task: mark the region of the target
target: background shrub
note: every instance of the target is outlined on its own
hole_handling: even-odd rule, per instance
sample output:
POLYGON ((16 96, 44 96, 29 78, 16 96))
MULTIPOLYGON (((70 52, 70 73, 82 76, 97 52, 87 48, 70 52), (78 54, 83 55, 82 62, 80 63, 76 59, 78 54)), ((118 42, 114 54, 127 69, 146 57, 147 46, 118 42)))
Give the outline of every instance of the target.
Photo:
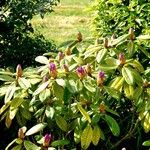
POLYGON ((33 61, 32 59, 40 53, 40 54, 44 52, 48 51, 54 48, 54 44, 50 44, 52 43, 47 41, 40 35, 31 34, 35 31, 34 30, 30 22, 34 15, 39 14, 40 14, 43 19, 45 13, 48 12, 52 12, 52 6, 57 4, 58 0, 49 1, 45 0, 35 0, 37 1, 29 0, 14 0, 10 1, 4 0, 0 2, 0 55, 2 59, 0 63, 0 66, 9 66, 14 64, 14 67, 17 63, 21 63, 27 65, 32 65, 33 61), (25 60, 22 59, 24 56, 25 60), (31 47, 33 47, 32 49, 31 51, 31 47))
POLYGON ((111 35, 114 33, 119 36, 126 32, 131 27, 135 29, 135 33, 137 36, 142 33, 150 33, 150 12, 149 14, 150 6, 150 0, 95 0, 92 7, 93 13, 93 28, 95 32, 96 35, 101 36, 106 36, 111 35))

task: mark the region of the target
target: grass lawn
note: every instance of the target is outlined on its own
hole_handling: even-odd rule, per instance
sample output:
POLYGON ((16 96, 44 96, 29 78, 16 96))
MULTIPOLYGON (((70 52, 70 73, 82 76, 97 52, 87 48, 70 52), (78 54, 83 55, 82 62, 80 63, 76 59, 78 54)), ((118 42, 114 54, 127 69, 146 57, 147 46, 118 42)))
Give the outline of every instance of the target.
POLYGON ((46 37, 46 39, 51 40, 52 40, 58 45, 62 43, 63 42, 75 39, 77 32, 79 31, 83 34, 83 38, 85 37, 89 37, 90 35, 89 26, 91 17, 90 16, 89 12, 88 12, 85 10, 87 6, 89 6, 90 3, 88 2, 91 0, 61 0, 60 4, 54 8, 54 12, 53 12, 49 14, 45 15, 44 19, 41 19, 40 16, 35 16, 32 21, 32 23, 35 29, 46 37))

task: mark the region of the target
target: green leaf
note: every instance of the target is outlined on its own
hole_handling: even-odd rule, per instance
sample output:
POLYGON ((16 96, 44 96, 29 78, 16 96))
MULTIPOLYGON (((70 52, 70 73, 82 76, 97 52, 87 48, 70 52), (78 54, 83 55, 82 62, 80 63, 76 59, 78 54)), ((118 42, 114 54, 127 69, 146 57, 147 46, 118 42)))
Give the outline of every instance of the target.
POLYGON ((118 38, 113 40, 111 44, 111 46, 114 46, 119 44, 125 40, 129 37, 129 34, 124 34, 126 35, 121 36, 118 38))
POLYGON ((0 75, 0 80, 3 81, 7 81, 11 82, 15 80, 15 79, 7 75, 0 75))
POLYGON ((115 119, 110 116, 106 115, 105 114, 105 119, 110 129, 114 136, 119 136, 120 132, 120 129, 118 124, 115 119))
POLYGON ((107 49, 103 49, 99 51, 96 57, 97 62, 100 63, 102 62, 107 54, 107 49))
POLYGON ((74 80, 70 80, 66 82, 66 86, 70 92, 74 94, 75 93, 77 92, 76 85, 75 81, 74 80))
POLYGON ((22 145, 18 145, 14 147, 10 150, 21 150, 22 149, 22 145))
POLYGON ((129 85, 133 85, 134 83, 134 79, 132 71, 129 67, 125 67, 125 65, 122 69, 122 74, 125 80, 129 85))
POLYGON ((76 85, 76 89, 77 87, 78 92, 81 92, 83 88, 83 83, 79 80, 77 80, 76 85))
POLYGON ((50 89, 47 88, 45 89, 39 94, 39 98, 41 102, 43 102, 48 98, 51 96, 51 92, 50 89))
POLYGON ((8 88, 7 92, 6 93, 4 101, 5 103, 9 102, 12 98, 15 92, 16 88, 15 83, 12 83, 8 88))
POLYGON ((129 56, 130 57, 132 57, 134 53, 134 45, 133 41, 130 40, 128 43, 127 48, 129 56))
POLYGON ((92 83, 88 82, 83 82, 85 88, 89 91, 93 93, 97 92, 96 91, 96 88, 94 87, 92 83))
POLYGON ((121 93, 117 90, 113 88, 104 86, 104 88, 109 95, 118 100, 120 99, 121 93))
POLYGON ((56 83, 61 86, 64 87, 65 87, 66 84, 64 79, 56 79, 56 83))
POLYGON ((0 97, 5 95, 7 91, 8 87, 9 86, 2 86, 0 89, 0 97))
POLYGON ((55 147, 60 146, 68 145, 70 142, 70 141, 65 139, 63 140, 57 140, 52 142, 51 146, 55 147))
POLYGON ((81 135, 81 147, 85 150, 89 147, 92 140, 93 132, 91 126, 90 127, 89 123, 83 131, 81 135))
POLYGON ((53 107, 49 106, 47 106, 45 112, 45 113, 47 117, 52 119, 54 115, 55 111, 53 107))
POLYGON ((32 119, 30 118, 32 117, 30 112, 28 108, 20 107, 20 109, 19 109, 22 116, 23 117, 28 120, 32 119))
POLYGON ((91 55, 93 54, 101 49, 101 46, 94 46, 94 47, 87 49, 87 50, 84 54, 84 59, 88 58, 89 56, 93 56, 91 55))
POLYGON ((53 90, 54 94, 59 100, 63 100, 64 92, 64 91, 63 87, 59 85, 55 82, 54 82, 53 86, 53 90))
POLYGON ((40 150, 42 149, 33 143, 29 141, 24 140, 26 141, 24 141, 24 146, 26 149, 27 150, 40 150))
POLYGON ((10 110, 18 108, 22 103, 24 100, 25 99, 17 97, 15 98, 11 101, 10 109, 12 109, 10 110))
POLYGON ((32 135, 42 130, 46 127, 47 124, 45 123, 40 123, 34 126, 30 129, 27 131, 25 135, 27 136, 32 135))
POLYGON ((139 39, 137 40, 150 40, 150 35, 141 35, 135 38, 139 39))
POLYGON ((70 99, 72 94, 70 92, 67 87, 65 87, 64 92, 64 94, 63 99, 65 104, 69 104, 68 103, 70 99))
POLYGON ((11 103, 11 101, 8 102, 1 107, 0 111, 0 115, 6 110, 7 110, 11 103))
POLYGON ((61 130, 67 132, 68 130, 68 126, 66 121, 63 117, 59 116, 56 116, 55 119, 58 126, 61 130))
POLYGON ((100 136, 101 133, 99 128, 96 124, 96 126, 94 126, 92 138, 92 143, 96 146, 98 143, 100 139, 101 134, 100 136))
POLYGON ((19 78, 18 80, 18 84, 19 84, 21 88, 26 89, 30 88, 31 86, 30 82, 26 79, 24 78, 19 78))
POLYGON ((148 141, 144 141, 142 145, 145 146, 149 146, 150 148, 150 140, 146 140, 148 141))
POLYGON ((48 61, 47 57, 43 56, 39 56, 35 58, 35 62, 36 61, 42 64, 49 64, 49 59, 48 61))
POLYGON ((85 110, 86 109, 83 109, 81 105, 80 105, 78 102, 77 107, 85 119, 90 123, 91 123, 91 119, 89 115, 85 110))
POLYGON ((16 115, 16 114, 18 110, 18 108, 14 109, 9 111, 9 116, 10 120, 13 120, 16 115))
POLYGON ((99 65, 99 69, 103 70, 104 71, 109 71, 117 69, 118 65, 114 65, 102 64, 104 65, 99 65))
POLYGON ((37 90, 33 93, 33 95, 37 95, 41 92, 48 86, 50 81, 47 81, 45 82, 39 86, 37 90))

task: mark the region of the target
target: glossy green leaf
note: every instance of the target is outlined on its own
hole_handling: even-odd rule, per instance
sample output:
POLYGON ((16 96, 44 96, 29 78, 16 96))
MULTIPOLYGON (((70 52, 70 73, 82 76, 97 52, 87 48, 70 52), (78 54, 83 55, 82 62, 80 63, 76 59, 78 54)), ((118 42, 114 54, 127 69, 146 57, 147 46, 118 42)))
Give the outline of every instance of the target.
POLYGON ((74 94, 75 93, 77 92, 76 84, 74 80, 70 80, 66 82, 66 86, 70 92, 74 94))
POLYGON ((12 123, 12 120, 10 118, 10 114, 11 113, 7 112, 5 120, 5 124, 8 129, 11 125, 12 123))
POLYGON ((118 65, 111 65, 106 64, 102 65, 99 65, 99 69, 105 71, 109 71, 117 69, 118 65))
POLYGON ((132 57, 134 53, 134 42, 130 40, 127 45, 127 49, 128 51, 129 57, 132 57))
POLYGON ((89 147, 92 140, 93 132, 93 131, 90 125, 88 124, 84 130, 83 131, 81 135, 81 147, 85 150, 89 147))
POLYGON ((100 136, 101 133, 100 132, 99 126, 95 125, 97 126, 94 126, 92 138, 92 143, 96 146, 98 143, 100 139, 101 134, 100 136))
POLYGON ((81 80, 77 80, 76 85, 76 89, 77 87, 78 92, 81 92, 83 88, 83 82, 82 84, 81 80))
POLYGON ((12 99, 10 107, 11 110, 14 109, 18 108, 22 103, 24 100, 25 99, 17 97, 13 99, 12 99))
POLYGON ((30 118, 32 117, 30 112, 28 108, 20 107, 20 109, 19 109, 21 114, 23 115, 21 116, 28 120, 32 119, 30 118))
POLYGON ((141 35, 135 38, 139 39, 137 40, 150 40, 150 35, 141 35))
POLYGON ((42 130, 46 127, 47 124, 45 123, 40 123, 34 126, 30 129, 27 131, 25 135, 27 136, 32 135, 42 130))
POLYGON ((9 86, 2 86, 0 89, 0 97, 5 95, 7 91, 8 87, 9 86))
POLYGON ((91 123, 91 119, 89 115, 86 111, 87 110, 83 109, 83 108, 78 102, 77 107, 78 109, 85 119, 90 123, 91 123))
POLYGON ((49 106, 47 106, 45 112, 45 113, 47 117, 52 119, 54 115, 55 111, 53 107, 49 106))
POLYGON ((103 61, 107 54, 107 49, 103 49, 99 51, 96 57, 97 62, 100 63, 103 61))
POLYGON ((12 83, 8 88, 6 93, 4 101, 5 103, 9 102, 12 98, 15 92, 16 88, 15 83, 12 83))
POLYGON ((129 67, 123 67, 122 70, 122 74, 125 80, 129 85, 133 85, 134 83, 134 77, 132 71, 129 67))
POLYGON ((64 118, 60 116, 56 116, 55 119, 58 126, 61 130, 67 132, 68 128, 68 126, 66 120, 64 118))
POLYGON ((144 141, 142 145, 145 146, 146 146, 150 147, 150 140, 146 140, 148 141, 144 141))
POLYGON ((47 88, 45 89, 44 90, 40 92, 39 97, 40 101, 43 102, 48 98, 50 98, 51 93, 50 89, 47 88))
POLYGON ((40 150, 42 149, 33 143, 29 141, 24 140, 26 141, 24 141, 24 146, 26 149, 27 150, 40 150))
POLYGON ((117 90, 113 88, 104 86, 105 91, 111 96, 116 99, 119 100, 120 99, 121 93, 117 90))
POLYGON ((85 82, 87 81, 83 82, 85 88, 89 91, 93 93, 97 90, 96 89, 92 84, 93 83, 85 82))
POLYGON ((30 88, 31 86, 30 82, 26 79, 24 78, 19 78, 18 80, 18 84, 19 84, 21 88, 26 89, 30 88))
POLYGON ((7 81, 11 82, 15 80, 15 79, 7 75, 0 75, 0 80, 3 81, 7 81))
POLYGON ((13 120, 16 115, 16 114, 18 110, 18 108, 14 109, 9 111, 9 116, 10 120, 13 120))
POLYGON ((37 95, 41 92, 49 85, 49 81, 45 81, 47 82, 42 83, 33 94, 33 95, 37 95))
POLYGON ((119 136, 120 132, 120 128, 118 124, 115 119, 110 116, 106 115, 105 114, 105 119, 110 129, 114 136, 119 136))
POLYGON ((10 150, 21 150, 22 149, 22 145, 18 145, 14 147, 10 150))
POLYGON ((101 47, 99 46, 94 46, 94 47, 87 49, 87 50, 84 54, 84 59, 88 58, 89 57, 93 55, 91 54, 93 54, 101 49, 101 47))
POLYGON ((43 56, 39 56, 35 58, 35 62, 36 61, 42 64, 49 64, 49 59, 48 61, 47 57, 43 56))
POLYGON ((1 107, 0 111, 0 115, 6 110, 7 110, 11 103, 11 101, 8 102, 1 107))
POLYGON ((65 87, 66 84, 64 79, 56 79, 56 83, 61 86, 64 87, 65 87))
POLYGON ((54 94, 56 97, 57 98, 60 100, 63 100, 64 92, 64 91, 63 87, 59 85, 55 82, 53 85, 53 90, 54 94))
POLYGON ((63 139, 65 140, 57 140, 52 142, 51 146, 55 147, 60 146, 68 145, 70 142, 71 141, 67 140, 63 139))
POLYGON ((113 40, 111 44, 111 46, 113 46, 117 45, 126 40, 129 36, 129 34, 124 34, 126 35, 121 36, 118 38, 113 40))

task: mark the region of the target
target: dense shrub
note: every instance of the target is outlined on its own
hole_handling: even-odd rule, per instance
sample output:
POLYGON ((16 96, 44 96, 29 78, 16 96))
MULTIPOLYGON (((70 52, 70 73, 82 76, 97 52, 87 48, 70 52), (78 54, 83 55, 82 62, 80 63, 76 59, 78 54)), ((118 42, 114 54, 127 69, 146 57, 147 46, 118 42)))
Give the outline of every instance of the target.
MULTIPOLYGON (((67 47, 65 53, 59 52, 57 56, 52 56, 48 58, 44 56, 39 56, 34 59, 44 65, 37 68, 27 68, 22 71, 21 65, 18 65, 15 73, 8 70, 1 69, 0 74, 0 78, 4 83, 0 89, 0 94, 3 105, 0 110, 1 120, 5 120, 5 126, 11 130, 11 126, 15 123, 21 127, 18 131, 18 136, 7 148, 15 146, 16 149, 23 149, 23 147, 28 150, 32 147, 32 150, 36 150, 40 149, 47 150, 48 147, 60 149, 67 149, 69 150, 74 148, 81 149, 93 149, 93 147, 100 149, 120 149, 124 147, 128 149, 142 149, 142 143, 146 138, 143 133, 148 133, 150 130, 149 116, 150 118, 150 104, 149 100, 150 96, 150 69, 148 64, 143 66, 143 62, 139 62, 138 57, 133 57, 135 52, 132 46, 125 48, 130 42, 137 47, 146 40, 149 44, 150 37, 146 35, 142 35, 138 37, 134 37, 134 33, 128 33, 116 39, 109 39, 105 38, 103 43, 96 41, 95 45, 91 45, 85 49, 81 46, 75 47, 76 44, 82 41, 82 35, 78 34, 77 40, 67 47)), ((149 53, 147 52, 145 57, 149 57, 149 53)))
POLYGON ((52 10, 52 6, 57 4, 56 3, 60 0, 46 1, 48 0, 23 0, 25 1, 19 0, 10 0, 12 1, 2 0, 0 4, 0 54, 2 59, 0 62, 0 66, 4 66, 6 65, 8 66, 13 65, 12 62, 17 62, 13 64, 19 63, 19 62, 26 65, 32 64, 33 62, 34 61, 30 59, 32 58, 42 53, 47 49, 47 51, 53 49, 53 44, 47 41, 41 36, 32 34, 34 31, 31 24, 31 20, 35 14, 40 14, 42 18, 46 12, 51 12, 52 10), (24 61, 20 61, 22 56, 26 57, 24 61), (32 49, 31 51, 31 46, 33 43, 32 49))
POLYGON ((97 35, 102 36, 111 35, 115 33, 117 35, 121 35, 125 32, 131 27, 135 29, 135 32, 136 36, 137 36, 142 33, 150 33, 150 12, 149 14, 150 6, 150 0, 95 0, 92 7, 92 10, 94 14, 93 18, 93 27, 96 34, 97 35))

